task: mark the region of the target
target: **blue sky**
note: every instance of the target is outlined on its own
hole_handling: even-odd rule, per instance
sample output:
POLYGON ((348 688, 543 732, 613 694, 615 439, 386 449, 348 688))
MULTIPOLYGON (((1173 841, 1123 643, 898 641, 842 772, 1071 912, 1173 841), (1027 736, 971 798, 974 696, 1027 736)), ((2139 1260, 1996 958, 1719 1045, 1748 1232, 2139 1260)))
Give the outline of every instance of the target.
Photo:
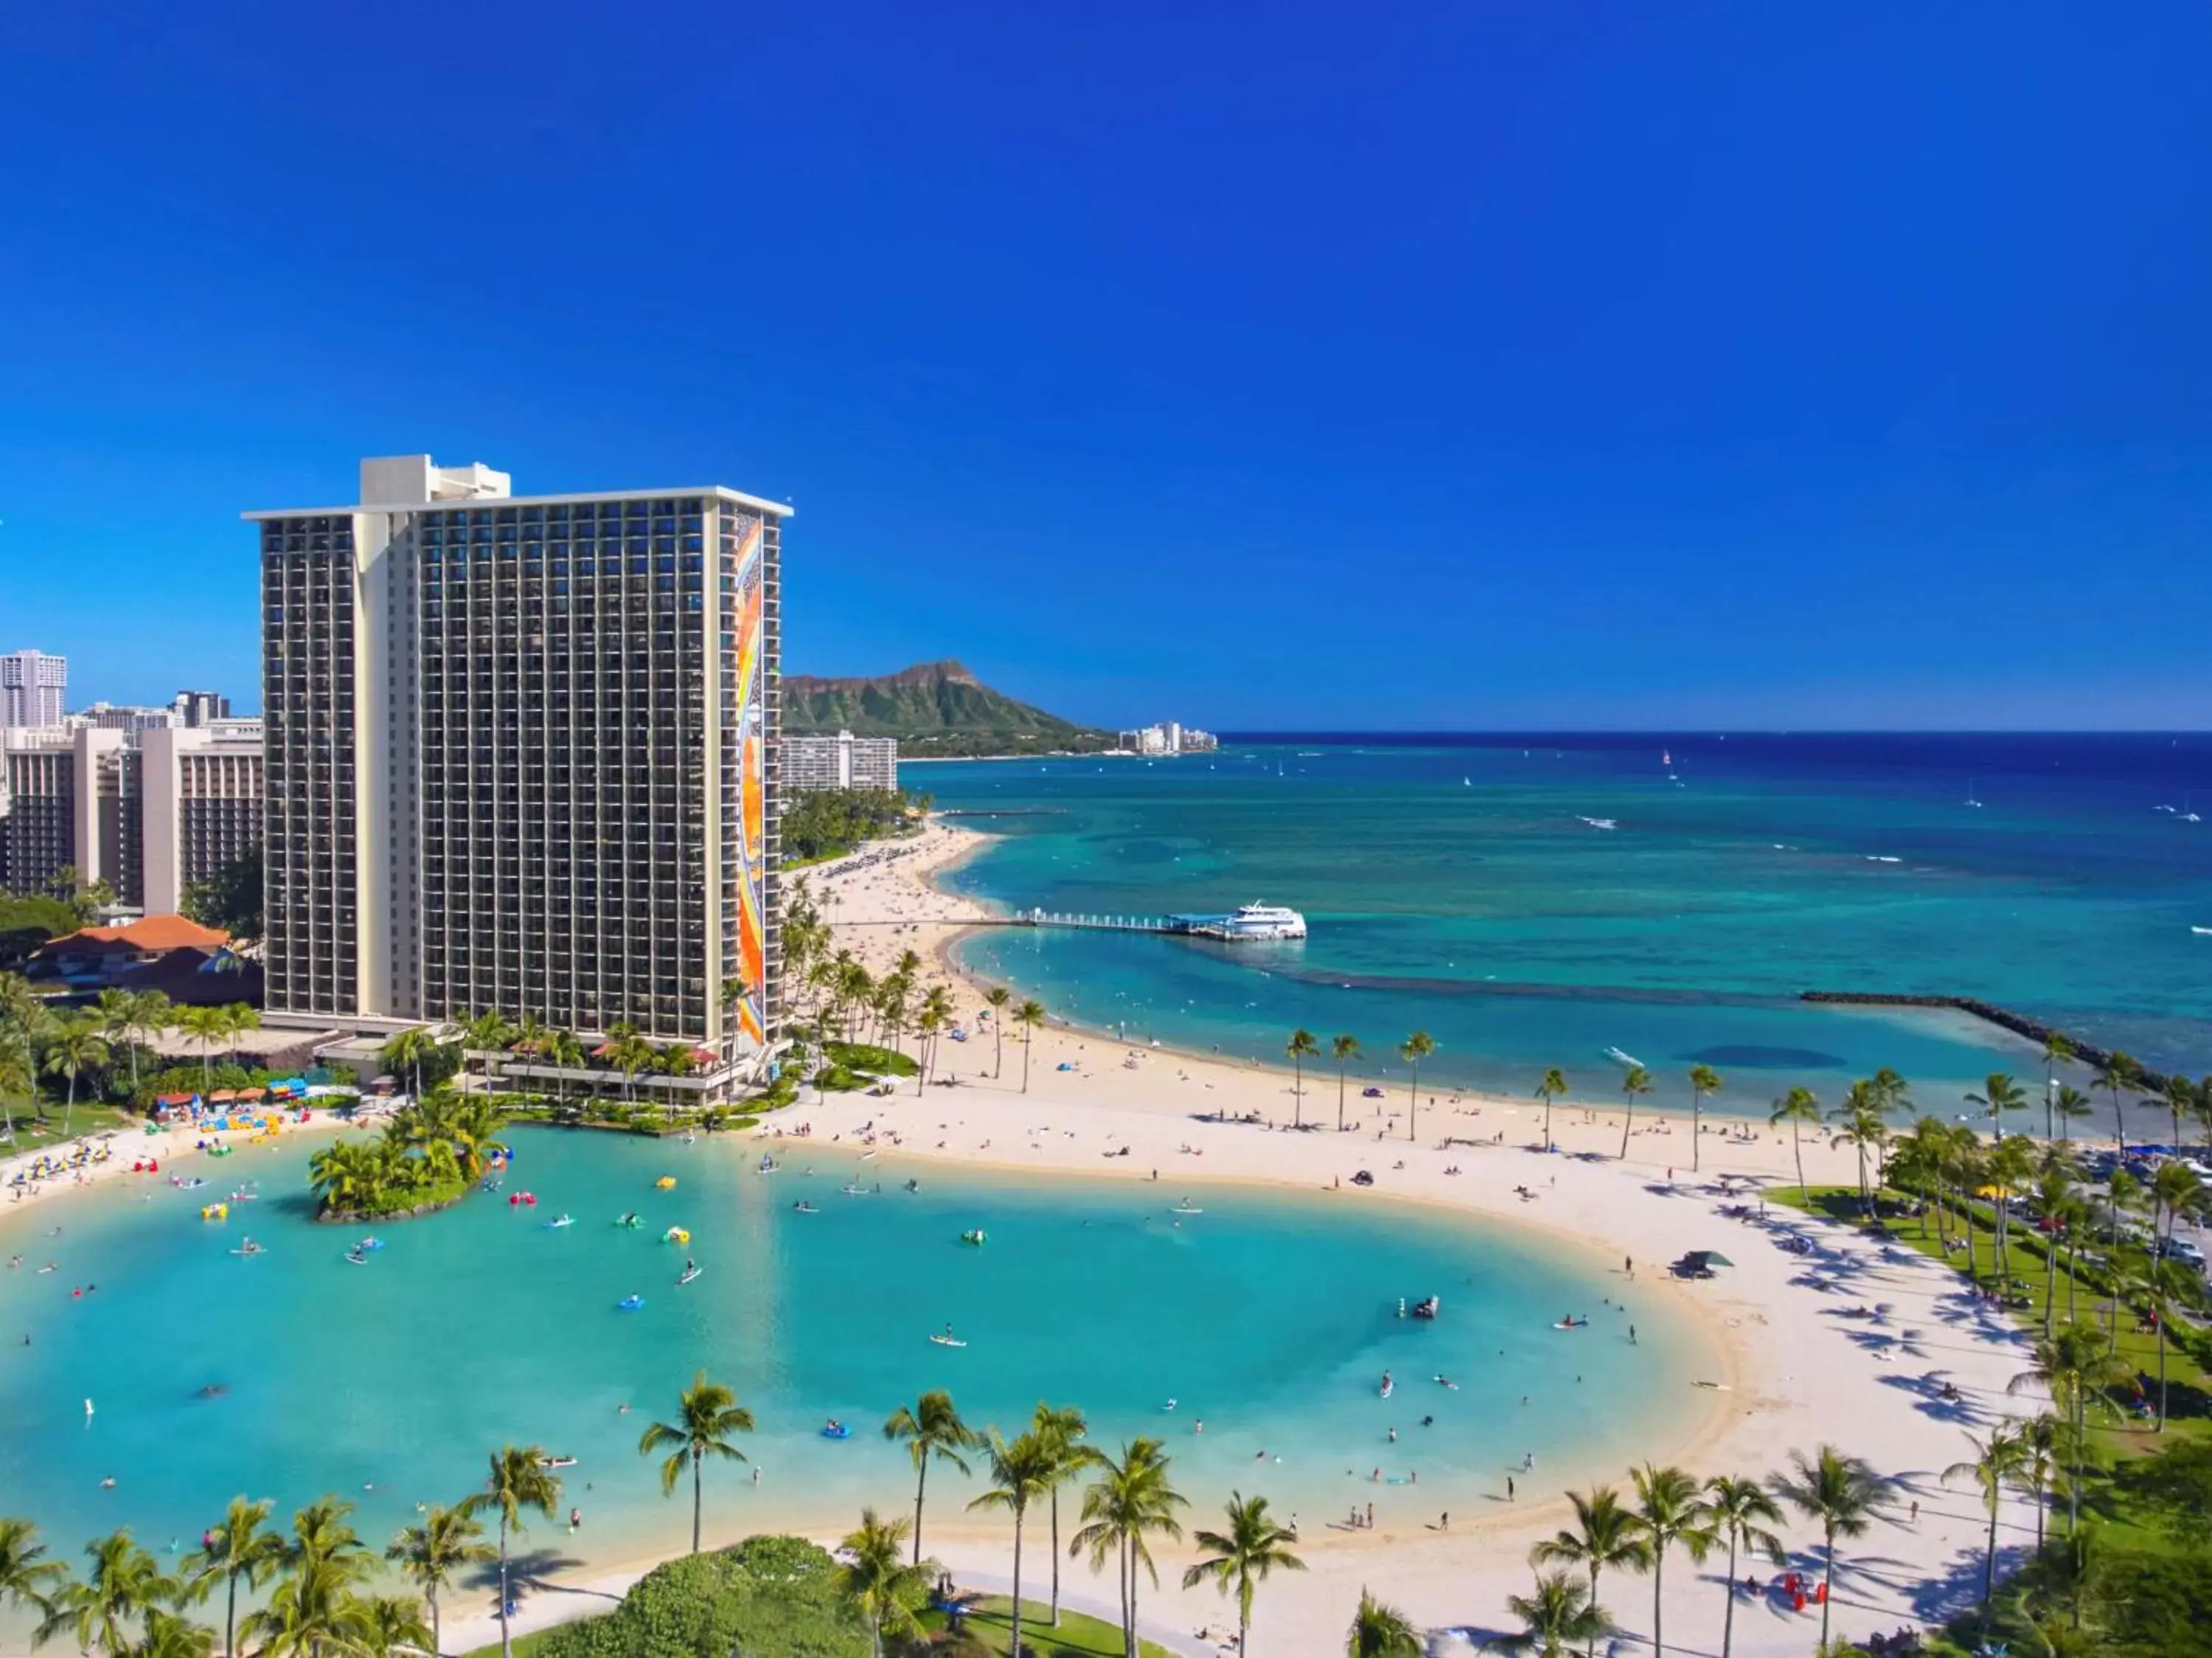
POLYGON ((1082 718, 1259 727, 2212 725, 2212 681, 2198 638, 2212 594, 2211 11, 2198 4, 1464 3, 1447 5, 650 4, 118 5, 82 0, 0 24, 0 640, 69 653, 75 698, 151 698, 209 684, 255 702, 254 552, 239 509, 350 499, 357 456, 421 449, 510 469, 522 491, 720 481, 798 503, 787 553, 787 667, 863 673, 956 654, 999 686, 1082 718))

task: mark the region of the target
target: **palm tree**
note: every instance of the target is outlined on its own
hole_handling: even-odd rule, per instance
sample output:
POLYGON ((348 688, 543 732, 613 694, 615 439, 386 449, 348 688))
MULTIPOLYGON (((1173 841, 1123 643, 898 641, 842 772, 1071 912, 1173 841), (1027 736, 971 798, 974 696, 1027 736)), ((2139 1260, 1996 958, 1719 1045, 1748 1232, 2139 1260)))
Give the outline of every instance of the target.
POLYGON ((441 1594, 464 1567, 492 1558, 496 1551, 482 1540, 482 1528, 466 1503, 451 1507, 433 1505, 424 1510, 421 1523, 404 1528, 386 1551, 386 1559, 398 1563, 404 1576, 422 1590, 429 1608, 431 1646, 434 1655, 442 1655, 441 1594))
POLYGON ((2035 1171, 2035 1156, 2028 1142, 2017 1135, 1994 1145, 1987 1154, 1986 1172, 1995 1188, 1996 1250, 2001 1285, 2009 1282, 2009 1212, 2014 1194, 2025 1186, 2035 1171))
POLYGON ((1266 1497, 1246 1499, 1234 1490, 1225 1509, 1226 1531, 1198 1530, 1193 1540, 1207 1556, 1187 1569, 1182 1582, 1187 1590, 1212 1577, 1223 1595, 1234 1588, 1238 1602, 1239 1631, 1237 1650, 1241 1658, 1249 1658, 1251 1612, 1256 1586, 1275 1569, 1304 1571, 1304 1563, 1291 1550, 1297 1535, 1276 1525, 1268 1514, 1266 1497))
POLYGON ((1986 1076, 1982 1093, 1966 1093, 1963 1098, 1969 1103, 1981 1107, 1988 1112, 1992 1122, 1994 1137, 2001 1142, 2003 1138, 2002 1112, 2024 1108, 2026 1102, 2025 1094, 2012 1077, 2004 1073, 1992 1073, 1986 1076))
POLYGON ((212 1006, 185 1006, 176 1010, 175 1024, 178 1030, 201 1045, 203 1069, 203 1094, 211 1091, 210 1050, 213 1044, 228 1035, 228 1024, 222 1008, 212 1006))
POLYGON ((479 1056, 485 1089, 489 1091, 495 1057, 507 1052, 518 1036, 517 1027, 495 1010, 478 1015, 465 1025, 464 1046, 479 1056))
POLYGON ((556 1511, 562 1482, 546 1466, 549 1460, 540 1446, 516 1447, 510 1444, 489 1454, 486 1489, 469 1497, 464 1506, 471 1515, 489 1508, 498 1514, 499 1612, 502 1658, 512 1658, 509 1536, 523 1532, 523 1510, 533 1509, 550 1519, 556 1511))
POLYGON ((2103 1333, 2091 1325, 2069 1322, 2031 1348, 2031 1368, 2012 1378, 2007 1392, 2016 1393, 2039 1385, 2051 1399, 2067 1429, 2063 1442, 2070 1459, 2068 1481, 2069 1536, 2078 1531, 2082 1466, 2087 1448, 2087 1412, 2088 1398, 2107 1387, 2123 1385, 2133 1375, 2130 1368, 2113 1351, 2103 1333))
POLYGON ((1169 1461, 1158 1438, 1141 1436, 1125 1443, 1120 1462, 1102 1454, 1097 1460, 1098 1476, 1085 1490, 1081 1514, 1085 1524, 1070 1540, 1069 1553, 1086 1552, 1094 1570, 1103 1567, 1109 1552, 1115 1556, 1121 1600, 1125 1655, 1133 1658, 1138 1655, 1136 1571, 1140 1564, 1157 1585, 1158 1577, 1146 1540, 1152 1536, 1181 1538, 1182 1527, 1175 1511, 1188 1503, 1168 1480, 1169 1461))
POLYGON ((866 1620, 874 1658, 881 1658, 885 1626, 902 1635, 917 1635, 921 1628, 912 1607, 927 1592, 927 1578, 917 1565, 902 1559, 908 1527, 904 1519, 881 1520, 872 1508, 864 1508, 860 1527, 842 1538, 836 1552, 844 1557, 837 1570, 837 1588, 866 1620))
POLYGON ((1027 1511, 1031 1503, 1048 1490, 1054 1473, 1054 1458, 1052 1450, 1035 1431, 1025 1432, 1009 1442, 993 1430, 983 1449, 993 1484, 969 1503, 969 1509, 1005 1508, 1012 1513, 1014 1525, 1010 1655, 1021 1652, 1023 1538, 1027 1511))
POLYGON ((1006 1010, 1012 1000, 1011 991, 1001 986, 993 986, 985 993, 984 1001, 993 1010, 993 1027, 994 1041, 994 1080, 998 1080, 1001 1075, 1003 1054, 1003 1031, 1006 1010))
POLYGON ((921 1011, 922 1027, 928 1040, 930 1064, 933 1065, 935 1057, 940 1050, 941 1039, 937 1033, 953 1023, 957 1013, 951 989, 939 984, 931 987, 924 996, 921 1011))
POLYGON ((2167 1077, 2161 1095, 2169 1108, 2172 1128, 2172 1143, 2178 1149, 2182 1143, 2182 1120, 2185 1115, 2193 1115, 2196 1100, 2196 1086, 2185 1076, 2177 1071, 2167 1077))
POLYGON ((1286 1044, 1285 1052, 1294 1062, 1294 1127, 1302 1127, 1302 1070, 1304 1058, 1318 1056, 1320 1051, 1316 1039, 1311 1032, 1302 1027, 1294 1030, 1286 1044))
POLYGON ((44 1606, 46 1586, 67 1572, 64 1564, 48 1559, 46 1548, 39 1541, 36 1525, 21 1518, 0 1518, 0 1600, 21 1609, 44 1606))
POLYGON ((1710 1064, 1700 1063, 1692 1065, 1689 1074, 1693 1101, 1693 1173, 1699 1169, 1701 1160, 1701 1109, 1703 1098, 1717 1092, 1723 1083, 1721 1076, 1710 1064))
POLYGON ((1727 1598, 1721 1658, 1730 1658, 1737 1567, 1740 1551, 1748 1550, 1779 1564, 1784 1557, 1782 1539, 1772 1528, 1782 1521, 1780 1508, 1756 1478, 1723 1475, 1710 1478, 1705 1484, 1705 1506, 1717 1537, 1725 1541, 1728 1551, 1727 1598))
POLYGON ((1940 1478, 1947 1484, 1956 1479, 1971 1479, 1978 1485, 1988 1519, 1980 1616, 1987 1624, 1994 1592, 1997 1527, 2006 1488, 2015 1482, 2026 1465, 2027 1442, 2018 1428, 2001 1424, 1993 1429, 1986 1441, 1967 1435, 1976 1456, 1946 1467, 1940 1478))
POLYGON ((1820 1124, 1821 1116, 1817 1097, 1808 1088, 1798 1085, 1790 1088, 1784 1096, 1776 1101, 1770 1117, 1770 1125, 1778 1125, 1787 1121, 1790 1125, 1802 1200, 1809 1207, 1809 1195, 1802 1169, 1801 1130, 1804 1123, 1820 1124))
POLYGON ((1554 1100, 1563 1096, 1567 1090, 1567 1083, 1563 1070, 1558 1067, 1547 1070, 1534 1093, 1544 1107, 1543 1149, 1548 1153, 1553 1147, 1551 1131, 1552 1106, 1554 1100))
MULTIPOLYGON (((1553 1539, 1540 1541, 1531 1550, 1530 1563, 1539 1568, 1552 1565, 1583 1568, 1589 1576, 1590 1605, 1599 1605, 1598 1587, 1601 1570, 1609 1566, 1644 1570, 1649 1561, 1649 1550, 1637 1518, 1620 1504, 1615 1490, 1601 1486, 1589 1494, 1568 1493, 1577 1521, 1575 1531, 1560 1530, 1553 1539)), ((1594 1657, 1595 1638, 1587 1649, 1594 1657)))
POLYGON ((1616 1632, 1609 1618, 1592 1602, 1587 1585, 1567 1571, 1537 1576, 1534 1594, 1507 1596, 1508 1609, 1523 1623, 1522 1633, 1498 1636, 1487 1643, 1493 1649, 1513 1655, 1533 1655, 1533 1658, 1568 1658, 1578 1643, 1593 1643, 1597 1637, 1616 1632))
POLYGON ((160 991, 132 992, 112 988, 101 991, 96 1005, 99 1030, 112 1044, 126 1046, 129 1051, 132 1094, 136 1097, 140 1083, 140 1049, 142 1042, 166 1021, 170 999, 160 991))
POLYGON ((2094 1069, 2093 1085, 2110 1091, 2115 1116, 2116 1138, 2119 1150, 2124 1155, 2126 1149, 2124 1115, 2121 1104, 2122 1092, 2134 1089, 2140 1075, 2140 1065, 2123 1051, 2113 1050, 2094 1069))
POLYGON ((2070 1122, 2093 1114, 2094 1105, 2090 1096, 2070 1084, 2062 1083, 2057 1088, 2056 1107, 2061 1139, 2068 1138, 2068 1126, 2070 1122))
POLYGON ((222 1520, 204 1535, 202 1548, 186 1557, 184 1567, 196 1585, 209 1584, 217 1575, 227 1580, 227 1601, 223 1649, 227 1658, 236 1658, 236 1598, 241 1577, 248 1588, 258 1588, 279 1565, 285 1547, 281 1535, 265 1527, 274 1506, 272 1499, 251 1501, 241 1495, 232 1498, 222 1520))
POLYGON ((1339 1091, 1338 1131, 1344 1130, 1346 1068, 1349 1061, 1359 1056, 1360 1045, 1358 1037, 1349 1034, 1338 1034, 1331 1039, 1330 1055, 1338 1066, 1340 1087, 1339 1091))
POLYGON ((1636 1100, 1650 1090, 1651 1083, 1649 1071, 1642 1065, 1630 1065, 1624 1073, 1620 1087, 1627 1103, 1624 1119, 1623 1135, 1619 1157, 1625 1161, 1632 1129, 1636 1100))
POLYGON ((1082 1470, 1097 1461, 1097 1453, 1083 1442, 1087 1436, 1087 1422, 1079 1406, 1054 1407, 1040 1401, 1032 1417, 1031 1428, 1050 1454, 1052 1465, 1047 1488, 1049 1498, 1052 1571, 1052 1627, 1060 1626, 1060 1538, 1058 1501, 1060 1489, 1082 1470))
POLYGON ((2176 1287, 2176 1264, 2170 1258, 2175 1225, 2182 1214, 2196 1209, 2203 1197, 2203 1186, 2198 1176, 2177 1157, 2162 1162, 2151 1180, 2150 1192, 2154 1204, 2154 1230, 2161 1240, 2151 1276, 2155 1313, 2160 1399, 2155 1432, 2164 1434, 2167 1420, 2166 1346, 2170 1291, 2176 1287))
POLYGON ((154 1610, 177 1602, 184 1593, 180 1582, 162 1573, 154 1557, 135 1542, 127 1527, 87 1544, 84 1552, 90 1564, 82 1580, 67 1583, 44 1602, 44 1613, 33 1637, 33 1645, 42 1645, 58 1633, 69 1631, 82 1652, 100 1651, 109 1658, 120 1658, 132 1645, 129 1628, 133 1620, 143 1621, 154 1610))
POLYGON ((423 1062, 435 1055, 439 1045, 431 1029, 426 1026, 414 1026, 398 1032, 386 1042, 379 1061, 388 1070, 410 1075, 412 1085, 410 1096, 418 1101, 422 1097, 422 1069, 423 1062))
POLYGON ((960 1452, 981 1444, 981 1436, 965 1424, 947 1390, 925 1391, 913 1406, 901 1406, 884 1422, 883 1432, 887 1440, 905 1442, 918 1478, 914 1526, 914 1564, 920 1564, 923 1505, 928 1463, 932 1459, 950 1463, 964 1475, 970 1472, 960 1452))
POLYGON ((2045 1065, 2046 1141, 2053 1137, 2054 1130, 2052 1104, 2057 1088, 2056 1068, 2059 1064, 2070 1062, 2076 1057, 2074 1045, 2065 1035, 2057 1032, 2046 1032, 2043 1039, 2043 1055, 2045 1065))
POLYGON ((746 1460, 732 1441, 732 1435, 754 1431, 755 1421, 750 1411, 737 1403, 735 1393, 726 1387, 708 1381, 702 1369, 681 1395, 675 1423, 653 1423, 645 1430, 639 1443, 639 1454, 648 1456, 665 1448, 671 1452, 659 1468, 663 1496, 670 1495, 688 1465, 694 1478, 693 1554, 700 1551, 703 1496, 702 1465, 709 1455, 743 1462, 746 1460))
POLYGON ((1408 1139, 1414 1139, 1418 1103, 1418 1073, 1420 1061, 1435 1051, 1436 1043, 1426 1033, 1417 1030, 1410 1034, 1400 1046, 1400 1056, 1409 1064, 1409 1088, 1408 1139))
POLYGON ((1023 1029, 1023 1076, 1021 1091, 1026 1093, 1029 1081, 1031 1044, 1034 1032, 1045 1022, 1046 1011, 1042 1004, 1033 997, 1024 1001, 1017 1007, 1014 1017, 1023 1029))
POLYGON ((96 1021, 91 1015, 69 1015, 58 1021, 48 1039, 42 1067, 48 1073, 67 1077, 67 1100, 63 1132, 64 1138, 70 1135, 77 1080, 82 1072, 105 1064, 110 1050, 98 1035, 96 1021))
POLYGON ((634 1083, 637 1075, 654 1064, 658 1051, 629 1021, 618 1021, 610 1027, 609 1037, 600 1053, 623 1075, 624 1103, 635 1103, 634 1083))
POLYGON ((369 1658, 390 1658, 397 1652, 420 1653, 427 1643, 434 1655, 436 1633, 422 1621, 422 1601, 405 1596, 372 1596, 358 1603, 361 1622, 360 1645, 369 1658))
POLYGON ((1875 1212, 1873 1193, 1881 1184, 1878 1172, 1873 1187, 1869 1187, 1868 1155, 1871 1149, 1878 1156, 1888 1141, 1888 1131, 1883 1119, 1883 1097, 1870 1079, 1853 1082, 1831 1119, 1842 1125, 1834 1136, 1837 1141, 1852 1144, 1857 1152, 1857 1176, 1862 1209, 1870 1219, 1875 1212))
POLYGON ((2014 1482, 2029 1494, 2036 1512, 2036 1551, 2039 1555, 2045 1547, 2047 1497, 2053 1486, 2058 1449, 2066 1432, 2065 1425, 2052 1412, 2044 1411, 2027 1420, 2020 1429, 2023 1447, 2021 1466, 2014 1482))
POLYGON ((1424 1645, 1419 1631, 1400 1610, 1375 1599, 1370 1591, 1363 1586, 1358 1608, 1348 1630, 1346 1648, 1346 1658, 1420 1658, 1424 1645))
POLYGON ((1702 1562, 1718 1537, 1696 1480, 1679 1466, 1660 1467, 1649 1463, 1631 1472, 1638 1500, 1634 1516, 1646 1547, 1649 1566, 1653 1576, 1653 1652, 1664 1654, 1662 1614, 1664 1561, 1670 1548, 1679 1543, 1694 1563, 1702 1562))
POLYGON ((130 1649, 131 1658, 210 1658, 214 1641, 214 1631, 179 1613, 156 1606, 147 1609, 144 1638, 130 1649))
POLYGON ((1771 1477, 1769 1485, 1774 1495, 1821 1527, 1828 1594, 1822 1598, 1821 1645, 1827 1644, 1837 1564, 1836 1539, 1862 1536, 1886 1506, 1887 1483, 1864 1460, 1846 1455, 1824 1443, 1810 1459, 1802 1451, 1791 1453, 1791 1472, 1771 1477))

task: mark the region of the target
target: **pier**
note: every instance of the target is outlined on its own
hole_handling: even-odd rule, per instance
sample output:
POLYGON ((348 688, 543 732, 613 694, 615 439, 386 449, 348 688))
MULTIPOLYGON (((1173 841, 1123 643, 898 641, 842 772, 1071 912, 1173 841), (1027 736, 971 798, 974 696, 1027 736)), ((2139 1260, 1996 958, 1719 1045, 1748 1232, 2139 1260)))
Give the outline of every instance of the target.
POLYGON ((1188 935, 1198 931, 1200 923, 1221 921, 1222 917, 1188 916, 1093 915, 1045 911, 1042 907, 1017 912, 1008 919, 1012 925, 1174 935, 1188 935))

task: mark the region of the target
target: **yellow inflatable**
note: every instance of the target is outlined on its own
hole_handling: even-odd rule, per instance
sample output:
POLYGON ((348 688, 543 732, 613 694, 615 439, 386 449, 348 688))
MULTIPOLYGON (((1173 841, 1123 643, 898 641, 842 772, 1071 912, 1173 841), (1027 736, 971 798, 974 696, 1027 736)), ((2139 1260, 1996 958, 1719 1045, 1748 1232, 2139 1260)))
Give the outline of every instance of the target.
POLYGON ((202 1207, 201 1213, 204 1221, 213 1220, 226 1220, 228 1216, 228 1205, 224 1204, 217 1204, 202 1207))
POLYGON ((679 1244, 689 1244, 691 1235, 688 1230, 681 1227, 672 1227, 664 1236, 665 1240, 679 1244))
POLYGON ((656 1189, 665 1191, 673 1189, 678 1185, 675 1177, 664 1175, 657 1179, 655 1183, 656 1189))

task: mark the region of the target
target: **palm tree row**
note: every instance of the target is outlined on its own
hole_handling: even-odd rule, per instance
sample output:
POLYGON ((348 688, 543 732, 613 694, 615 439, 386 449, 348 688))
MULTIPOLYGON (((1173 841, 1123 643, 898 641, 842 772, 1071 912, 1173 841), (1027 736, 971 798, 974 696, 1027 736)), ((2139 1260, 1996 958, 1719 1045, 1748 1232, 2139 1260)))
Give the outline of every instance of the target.
MULTIPOLYGON (((64 1095, 64 1136, 70 1133, 81 1083, 89 1076, 111 1077, 118 1060, 127 1061, 130 1092, 136 1096, 143 1074, 143 1059, 158 1034, 173 1029, 200 1043, 204 1089, 211 1087, 211 1056, 214 1046, 259 1025, 258 1013, 245 1003, 177 1007, 161 991, 103 991, 94 1006, 80 1009, 53 1010, 21 975, 0 972, 0 1097, 14 1093, 34 1098, 40 1075, 61 1080, 64 1095)), ((4 1132, 12 1139, 14 1125, 11 1111, 4 1119, 4 1132)))
POLYGON ((394 1544, 387 1554, 428 1596, 433 1623, 424 1624, 422 1599, 364 1593, 374 1558, 349 1523, 353 1505, 327 1496, 295 1513, 288 1533, 270 1528, 273 1503, 240 1496, 203 1536, 202 1545, 168 1572, 124 1527, 86 1545, 82 1575, 50 1558, 29 1521, 0 1519, 0 1600, 36 1615, 35 1645, 66 1634, 86 1654, 108 1658, 210 1658, 219 1633, 226 1658, 248 1649, 275 1658, 324 1653, 381 1658, 398 1652, 437 1652, 436 1593, 465 1562, 486 1557, 473 1541, 473 1522, 436 1509, 394 1544), (196 1621, 190 1613, 220 1592, 224 1607, 221 1631, 196 1621), (240 1586, 252 1591, 273 1584, 264 1603, 239 1617, 240 1586), (434 1523, 439 1540, 434 1550, 416 1546, 434 1523))
MULTIPOLYGON (((1785 1505, 1821 1529, 1824 1577, 1833 1586, 1839 1540, 1861 1536, 1888 1505, 1888 1483, 1863 1461, 1823 1445, 1814 1454, 1793 1454, 1789 1469, 1765 1480, 1718 1475, 1700 1483, 1682 1469, 1647 1465, 1632 1471, 1632 1504, 1610 1485, 1569 1496, 1575 1523, 1535 1545, 1529 1558, 1539 1574, 1534 1595, 1512 1601, 1526 1632, 1503 1643, 1507 1649, 1557 1654, 1578 1641, 1594 1655, 1597 1640, 1615 1628, 1599 1600, 1602 1575, 1607 1570, 1632 1571, 1652 1578, 1652 1651, 1664 1653, 1663 1582, 1668 1558, 1677 1550, 1698 1563, 1719 1548, 1728 1555, 1722 1658, 1731 1651, 1739 1558, 1745 1552, 1780 1563, 1784 1557, 1777 1527, 1785 1505), (1574 1584, 1566 1575, 1578 1570, 1586 1582, 1574 1584)), ((1826 1649, 1828 1606, 1823 1596, 1821 1643, 1826 1649)))

